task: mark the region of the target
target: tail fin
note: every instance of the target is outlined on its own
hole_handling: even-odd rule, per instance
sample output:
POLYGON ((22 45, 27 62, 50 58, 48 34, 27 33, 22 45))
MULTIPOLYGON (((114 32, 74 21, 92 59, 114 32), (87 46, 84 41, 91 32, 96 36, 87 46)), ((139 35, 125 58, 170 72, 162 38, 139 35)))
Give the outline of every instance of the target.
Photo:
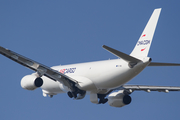
POLYGON ((148 22, 138 41, 134 49, 130 55, 137 58, 147 57, 148 55, 149 50, 152 42, 153 37, 156 27, 158 20, 161 10, 161 8, 157 9, 155 9, 148 22))

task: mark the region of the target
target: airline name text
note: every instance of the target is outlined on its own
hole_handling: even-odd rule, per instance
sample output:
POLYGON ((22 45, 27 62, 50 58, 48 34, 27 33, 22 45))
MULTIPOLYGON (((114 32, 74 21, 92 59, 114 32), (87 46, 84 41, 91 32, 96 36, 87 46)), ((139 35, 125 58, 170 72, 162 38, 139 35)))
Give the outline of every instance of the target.
POLYGON ((137 46, 142 45, 146 45, 150 44, 150 40, 140 40, 142 41, 138 41, 137 46))
POLYGON ((67 69, 62 69, 58 72, 60 72, 64 74, 70 73, 74 73, 76 69, 77 68, 65 68, 67 69))

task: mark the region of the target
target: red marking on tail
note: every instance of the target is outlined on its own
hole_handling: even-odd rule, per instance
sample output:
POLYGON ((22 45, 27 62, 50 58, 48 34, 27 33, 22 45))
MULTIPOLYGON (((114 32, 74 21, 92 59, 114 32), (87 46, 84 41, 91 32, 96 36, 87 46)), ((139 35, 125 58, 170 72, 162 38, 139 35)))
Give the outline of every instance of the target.
POLYGON ((143 51, 147 48, 143 48, 145 49, 141 49, 141 51, 143 51))
POLYGON ((144 37, 147 35, 145 34, 143 35, 141 36, 144 37))

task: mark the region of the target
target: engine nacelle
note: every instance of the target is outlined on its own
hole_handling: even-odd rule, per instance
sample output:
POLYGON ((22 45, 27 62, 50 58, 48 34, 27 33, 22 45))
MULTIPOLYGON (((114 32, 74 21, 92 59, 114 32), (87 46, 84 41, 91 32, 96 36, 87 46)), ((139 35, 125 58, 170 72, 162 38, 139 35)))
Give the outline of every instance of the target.
POLYGON ((42 86, 43 85, 43 81, 42 78, 38 77, 33 74, 32 75, 28 75, 24 76, 21 80, 21 87, 28 90, 35 90, 37 88, 42 86))
POLYGON ((108 97, 108 104, 113 107, 122 107, 131 103, 131 97, 129 95, 125 95, 122 90, 120 91, 111 93, 108 97))

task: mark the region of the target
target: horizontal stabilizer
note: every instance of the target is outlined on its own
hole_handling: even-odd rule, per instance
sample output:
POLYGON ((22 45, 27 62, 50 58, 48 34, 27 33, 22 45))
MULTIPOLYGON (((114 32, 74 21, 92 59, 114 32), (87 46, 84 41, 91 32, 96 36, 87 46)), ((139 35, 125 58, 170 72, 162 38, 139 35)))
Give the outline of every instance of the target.
POLYGON ((180 66, 180 64, 174 63, 162 63, 152 62, 147 66, 180 66))
POLYGON ((128 62, 133 63, 137 63, 141 61, 141 60, 138 59, 126 54, 114 49, 109 47, 105 45, 102 46, 102 47, 113 54, 122 59, 128 62))

